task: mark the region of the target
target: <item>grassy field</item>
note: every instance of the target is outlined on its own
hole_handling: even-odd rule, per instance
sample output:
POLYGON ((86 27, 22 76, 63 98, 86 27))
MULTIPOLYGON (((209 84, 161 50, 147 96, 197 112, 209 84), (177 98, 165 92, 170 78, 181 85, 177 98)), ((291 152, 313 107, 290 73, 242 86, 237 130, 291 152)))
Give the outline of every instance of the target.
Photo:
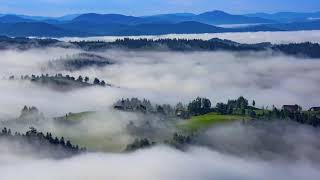
POLYGON ((183 123, 178 125, 178 128, 188 131, 199 131, 197 130, 208 128, 215 124, 220 123, 224 123, 242 120, 247 120, 251 119, 247 116, 233 115, 223 115, 216 113, 210 113, 208 114, 199 116, 195 116, 183 123))
MULTIPOLYGON (((236 121, 246 120, 250 120, 250 117, 246 116, 236 115, 224 115, 216 113, 211 113, 199 116, 195 116, 189 119, 179 123, 176 127, 186 133, 195 132, 199 130, 209 128, 216 124, 221 123, 226 123, 236 121)), ((124 142, 119 142, 119 137, 114 137, 107 133, 97 136, 86 136, 86 135, 79 137, 69 137, 74 143, 84 146, 92 150, 97 150, 109 152, 119 152, 124 146, 124 142)), ((61 117, 64 121, 71 122, 75 122, 83 120, 89 118, 97 112, 91 111, 85 111, 87 112, 73 113, 69 113, 67 116, 61 117)), ((66 133, 61 135, 68 137, 66 133)), ((123 141, 123 136, 122 139, 123 141)))
MULTIPOLYGON (((72 126, 63 126, 67 128, 58 135, 70 140, 75 144, 85 147, 90 150, 95 151, 116 152, 120 152, 124 148, 127 143, 126 136, 119 134, 113 134, 108 131, 96 133, 94 129, 86 130, 83 132, 79 132, 79 134, 69 133, 68 128, 78 128, 77 123, 84 121, 88 121, 89 124, 92 118, 96 119, 103 118, 103 112, 89 111, 74 113, 69 113, 66 115, 57 118, 62 122, 71 123, 72 126)), ((105 119, 99 119, 102 121, 105 119)))

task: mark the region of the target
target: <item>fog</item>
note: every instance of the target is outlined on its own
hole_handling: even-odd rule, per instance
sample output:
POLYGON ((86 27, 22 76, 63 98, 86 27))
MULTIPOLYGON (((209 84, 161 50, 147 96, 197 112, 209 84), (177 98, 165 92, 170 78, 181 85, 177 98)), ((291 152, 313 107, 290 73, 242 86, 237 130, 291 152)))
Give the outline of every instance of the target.
POLYGON ((63 115, 69 112, 96 111, 108 109, 116 100, 127 97, 133 97, 146 98, 157 104, 175 104, 180 101, 186 103, 198 96, 210 98, 214 104, 243 96, 247 97, 250 101, 255 100, 258 107, 275 105, 279 107, 285 104, 299 104, 306 108, 318 105, 320 78, 318 74, 320 67, 320 61, 316 59, 304 59, 280 55, 272 55, 268 52, 243 54, 222 52, 192 52, 188 53, 172 52, 142 52, 114 50, 109 50, 99 54, 115 61, 115 64, 101 68, 88 68, 80 71, 70 72, 62 71, 58 72, 44 71, 42 67, 47 65, 49 60, 56 59, 65 55, 78 53, 78 50, 54 49, 19 51, 6 50, 2 52, 3 56, 0 62, 1 79, 0 112, 1 116, 15 116, 24 105, 35 106, 41 109, 43 113, 49 116, 63 115), (20 75, 31 74, 41 75, 41 73, 54 75, 56 73, 70 74, 76 77, 80 75, 90 77, 91 82, 95 76, 117 87, 99 88, 95 87, 80 89, 68 92, 60 92, 28 82, 14 81, 7 80, 10 75, 15 75, 19 79, 20 75))
POLYGON ((119 179, 123 180, 130 179, 152 179, 156 180, 165 179, 175 180, 184 179, 188 180, 197 179, 219 179, 223 180, 236 179, 251 180, 288 179, 296 180, 303 179, 315 180, 319 178, 320 174, 318 170, 319 166, 302 161, 290 163, 282 162, 266 162, 258 160, 240 158, 223 154, 204 148, 196 147, 192 147, 186 152, 182 152, 166 147, 160 146, 130 154, 87 154, 69 159, 56 161, 50 160, 29 160, 21 159, 13 161, 7 160, 0 164, 1 179, 6 180, 17 180, 23 178, 38 180, 43 179, 50 180, 65 179, 80 180, 93 179, 97 180, 114 179, 119 179))
POLYGON ((311 162, 319 165, 320 161, 318 154, 320 147, 318 140, 320 133, 318 129, 286 120, 275 120, 271 121, 261 121, 242 123, 238 122, 226 125, 217 125, 202 133, 198 136, 196 142, 207 147, 226 154, 247 158, 260 159, 271 161, 278 161, 299 162, 297 161, 311 162))
MULTIPOLYGON (((320 160, 315 156, 319 149, 319 133, 309 127, 296 125, 285 122, 281 125, 271 125, 262 126, 256 125, 230 124, 215 127, 198 136, 198 143, 182 151, 162 145, 131 153, 112 153, 121 150, 136 137, 125 130, 128 122, 141 123, 148 119, 157 123, 157 119, 139 114, 122 112, 113 110, 112 106, 118 99, 135 97, 149 99, 154 104, 169 104, 174 105, 178 102, 188 103, 197 96, 210 98, 212 105, 242 96, 257 102, 257 107, 270 107, 274 105, 280 107, 285 104, 299 104, 305 109, 319 105, 320 90, 320 59, 300 58, 267 52, 248 52, 244 53, 218 52, 174 52, 168 51, 154 52, 117 50, 113 49, 95 53, 112 60, 114 64, 99 68, 91 67, 71 72, 46 69, 49 61, 83 52, 76 49, 48 48, 22 51, 14 50, 1 50, 0 69, 0 121, 7 121, 15 131, 25 132, 31 125, 44 132, 50 131, 56 136, 63 136, 82 146, 87 146, 91 152, 67 159, 55 160, 48 158, 39 158, 32 152, 21 154, 11 150, 18 147, 9 145, 10 142, 0 142, 0 180, 17 180, 22 178, 51 180, 64 179, 79 180, 84 179, 173 179, 291 179, 320 179, 320 160), (68 74, 76 77, 80 75, 90 77, 91 83, 95 76, 115 86, 109 87, 92 87, 75 89, 71 91, 59 91, 30 82, 19 80, 21 75, 46 74, 53 75, 57 73, 68 74), (15 121, 24 105, 35 106, 47 117, 39 122, 26 122, 20 125, 15 121), (74 112, 92 111, 96 112, 84 118, 76 124, 68 125, 56 124, 52 118, 65 116, 69 112, 74 112), (8 80, 10 75, 15 75, 17 80, 8 80), (273 131, 274 127, 281 128, 273 131)), ((160 127, 166 127, 167 131, 159 131, 160 138, 172 135, 174 121, 167 124, 158 123, 160 127)), ((293 36, 293 41, 300 41, 309 39, 318 40, 310 33, 296 32, 301 35, 293 36)), ((288 40, 291 35, 287 36, 272 34, 274 41, 282 42, 288 40)), ((264 40, 253 37, 258 34, 252 34, 251 42, 264 40)))
POLYGON ((88 179, 119 179, 123 180, 128 179, 170 179, 174 180, 185 179, 220 179, 224 180, 233 179, 257 179, 262 180, 277 179, 290 179, 294 180, 305 179, 315 180, 319 178, 320 161, 318 154, 320 148, 318 140, 320 135, 317 129, 285 121, 281 122, 276 121, 271 123, 259 122, 252 124, 235 123, 222 125, 214 127, 204 132, 198 136, 198 145, 192 145, 184 151, 180 151, 163 145, 159 145, 151 148, 142 150, 132 153, 88 153, 66 159, 58 160, 54 160, 46 158, 40 158, 27 147, 24 153, 17 153, 17 150, 10 150, 10 143, 4 143, 0 141, 1 148, 0 163, 1 180, 17 180, 22 178, 54 180, 59 179, 83 180, 88 179))
POLYGON ((84 40, 89 41, 97 40, 111 42, 117 39, 129 38, 136 39, 142 38, 153 39, 160 39, 167 38, 174 39, 172 38, 185 39, 197 39, 208 40, 213 38, 217 38, 226 39, 234 41, 241 43, 247 43, 251 44, 253 43, 270 42, 274 44, 300 43, 310 41, 308 42, 320 43, 320 31, 316 30, 312 30, 310 31, 292 31, 284 32, 286 31, 274 32, 250 32, 228 33, 216 33, 194 34, 170 34, 164 35, 142 36, 111 36, 89 37, 82 38, 78 37, 69 37, 59 38, 59 40, 66 41, 80 41, 84 40))

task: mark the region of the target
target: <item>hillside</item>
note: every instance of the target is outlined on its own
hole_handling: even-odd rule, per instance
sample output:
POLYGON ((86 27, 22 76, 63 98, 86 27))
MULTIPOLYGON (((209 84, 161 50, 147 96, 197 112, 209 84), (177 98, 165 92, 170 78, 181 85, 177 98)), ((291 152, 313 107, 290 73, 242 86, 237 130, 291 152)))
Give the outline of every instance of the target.
POLYGON ((222 11, 212 11, 210 12, 206 12, 192 17, 193 20, 204 23, 211 24, 216 24, 214 25, 221 24, 254 24, 269 23, 273 23, 276 21, 272 20, 265 19, 258 17, 249 17, 241 15, 234 15, 226 13, 222 11))
POLYGON ((66 30, 58 27, 57 26, 46 23, 38 22, 18 22, 20 23, 15 23, 11 24, 5 23, 0 24, 0 35, 12 36, 19 37, 26 37, 30 36, 45 37, 53 37, 74 36, 81 36, 88 35, 90 34, 79 32, 66 30))
POLYGON ((212 126, 216 124, 227 123, 237 121, 246 121, 250 119, 251 118, 247 116, 233 115, 224 115, 217 113, 211 113, 207 114, 198 116, 195 116, 182 123, 178 125, 178 128, 181 128, 182 130, 194 132, 197 131, 212 127, 212 126))
POLYGON ((98 14, 94 13, 67 15, 62 17, 55 18, 27 16, 23 15, 6 15, 0 16, 0 35, 20 37, 32 36, 41 37, 62 37, 66 36, 71 37, 106 36, 123 36, 146 35, 159 35, 175 33, 183 34, 204 33, 244 32, 273 31, 317 30, 320 29, 320 23, 317 19, 319 13, 309 14, 291 14, 281 13, 272 15, 270 14, 257 14, 239 15, 231 14, 221 11, 211 11, 199 14, 185 13, 162 14, 158 15, 136 17, 119 14, 98 14), (229 26, 217 27, 217 25, 240 25, 244 27, 229 26), (287 21, 280 19, 285 17, 295 19, 291 21, 287 21), (279 21, 276 21, 277 17, 279 17, 279 21))
POLYGON ((14 23, 29 22, 33 22, 33 20, 25 18, 20 17, 15 15, 5 15, 1 17, 0 18, 0 22, 3 23, 14 23))
POLYGON ((245 16, 252 17, 256 17, 273 20, 278 22, 287 23, 298 21, 305 21, 320 18, 320 12, 312 12, 308 13, 304 12, 279 12, 277 13, 271 13, 273 14, 265 13, 259 13, 245 14, 245 16))
POLYGON ((320 20, 313 20, 309 21, 302 21, 298 22, 284 23, 272 24, 268 27, 275 28, 287 31, 291 31, 306 30, 320 30, 320 20))
POLYGON ((122 14, 100 14, 90 13, 88 14, 83 14, 77 17, 72 20, 74 22, 88 22, 96 24, 104 24, 113 23, 117 24, 130 25, 139 23, 142 19, 138 17, 121 15, 122 14))

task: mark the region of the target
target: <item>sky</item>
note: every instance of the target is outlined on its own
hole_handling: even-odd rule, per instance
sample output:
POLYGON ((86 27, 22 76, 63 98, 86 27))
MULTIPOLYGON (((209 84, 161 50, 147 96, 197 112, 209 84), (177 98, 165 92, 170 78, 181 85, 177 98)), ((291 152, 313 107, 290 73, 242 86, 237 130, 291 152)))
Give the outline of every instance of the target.
POLYGON ((8 13, 32 15, 51 16, 60 16, 69 14, 93 12, 100 13, 116 13, 130 15, 147 15, 177 12, 188 12, 199 13, 214 10, 223 10, 232 13, 241 14, 245 13, 262 12, 296 11, 303 12, 317 11, 320 10, 320 0, 304 0, 302 4, 300 0, 94 0, 96 1, 88 0, 0 0, 0 13, 8 13))

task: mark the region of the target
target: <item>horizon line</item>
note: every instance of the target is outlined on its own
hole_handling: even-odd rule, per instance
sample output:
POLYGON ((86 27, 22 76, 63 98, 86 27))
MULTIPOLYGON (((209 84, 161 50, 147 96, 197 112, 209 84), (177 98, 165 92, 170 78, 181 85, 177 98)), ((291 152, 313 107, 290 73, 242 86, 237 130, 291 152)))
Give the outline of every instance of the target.
POLYGON ((55 18, 59 18, 72 15, 95 14, 104 15, 113 14, 129 16, 140 17, 155 16, 159 15, 176 14, 193 14, 197 15, 209 12, 219 11, 224 12, 228 14, 234 15, 238 15, 257 14, 262 13, 267 14, 271 14, 269 15, 280 13, 320 13, 320 10, 316 11, 281 11, 267 12, 263 11, 242 13, 233 13, 223 10, 216 9, 214 10, 198 12, 187 12, 189 11, 181 12, 182 11, 163 13, 154 14, 144 15, 135 15, 127 13, 123 13, 109 12, 110 13, 104 12, 89 12, 69 13, 61 15, 33 15, 29 14, 19 13, 0 12, 0 16, 10 15, 21 16, 40 17, 55 18))

